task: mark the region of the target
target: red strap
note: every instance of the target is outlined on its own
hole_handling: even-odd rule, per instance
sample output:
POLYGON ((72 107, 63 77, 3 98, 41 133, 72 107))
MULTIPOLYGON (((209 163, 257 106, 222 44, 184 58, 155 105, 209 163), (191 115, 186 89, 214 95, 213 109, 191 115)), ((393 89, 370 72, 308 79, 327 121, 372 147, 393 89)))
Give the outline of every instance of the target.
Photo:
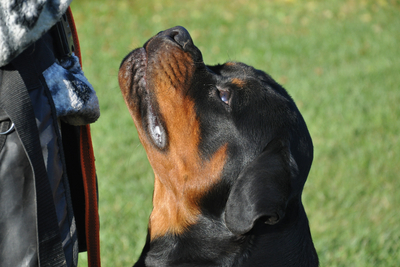
POLYGON ((99 227, 98 204, 97 200, 96 181, 94 158, 89 125, 80 126, 80 137, 81 159, 81 163, 84 181, 85 199, 85 209, 86 207, 85 218, 86 238, 88 257, 88 267, 101 267, 100 256, 99 227))
MULTIPOLYGON (((85 196, 85 217, 86 239, 88 258, 88 267, 101 267, 100 254, 99 227, 98 205, 97 194, 97 190, 96 175, 92 143, 89 125, 80 126, 80 148, 81 164, 85 196)), ((67 14, 68 21, 72 31, 75 49, 74 53, 79 59, 82 67, 82 62, 78 36, 71 10, 69 6, 66 14, 67 14)))

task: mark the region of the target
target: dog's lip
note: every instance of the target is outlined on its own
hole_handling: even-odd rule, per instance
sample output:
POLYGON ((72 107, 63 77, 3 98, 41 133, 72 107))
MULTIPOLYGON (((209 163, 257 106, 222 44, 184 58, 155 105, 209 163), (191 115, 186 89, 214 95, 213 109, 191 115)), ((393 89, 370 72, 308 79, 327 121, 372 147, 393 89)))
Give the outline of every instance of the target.
POLYGON ((146 80, 147 62, 148 56, 145 48, 141 47, 131 52, 122 63, 125 72, 124 75, 131 75, 131 83, 129 87, 136 98, 142 99, 141 103, 142 107, 146 109, 146 112, 142 113, 142 119, 146 121, 142 125, 154 144, 160 149, 164 149, 167 144, 166 132, 164 126, 163 126, 150 98, 148 85, 146 80))
MULTIPOLYGON (((147 91, 146 73, 147 65, 147 54, 144 48, 142 47, 133 51, 127 60, 131 60, 129 65, 126 69, 125 71, 130 73, 126 75, 132 75, 132 82, 131 87, 135 87, 137 89, 135 90, 147 91)), ((136 93, 141 93, 137 91, 136 93)))

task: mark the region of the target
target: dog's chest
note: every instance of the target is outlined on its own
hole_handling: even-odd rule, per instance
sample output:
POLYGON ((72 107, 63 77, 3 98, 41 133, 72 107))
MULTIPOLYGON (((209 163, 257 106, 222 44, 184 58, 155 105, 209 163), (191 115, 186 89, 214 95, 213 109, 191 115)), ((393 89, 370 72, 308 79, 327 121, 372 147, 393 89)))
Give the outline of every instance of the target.
POLYGON ((150 242, 150 249, 147 254, 145 262, 147 266, 165 266, 166 261, 168 266, 236 266, 238 262, 242 259, 244 254, 243 248, 249 245, 249 238, 237 237, 227 230, 225 226, 220 222, 218 222, 203 219, 197 224, 192 226, 184 233, 180 235, 168 235, 158 238, 150 242))

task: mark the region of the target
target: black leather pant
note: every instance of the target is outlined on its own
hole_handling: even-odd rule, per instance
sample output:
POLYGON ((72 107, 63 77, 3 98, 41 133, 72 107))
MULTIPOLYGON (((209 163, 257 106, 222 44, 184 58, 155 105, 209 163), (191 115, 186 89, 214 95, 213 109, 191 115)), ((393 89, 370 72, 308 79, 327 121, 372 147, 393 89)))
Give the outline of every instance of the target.
MULTIPOLYGON (((14 131, 8 134, 0 135, 0 145, 3 144, 0 153, 0 260, 2 266, 37 266, 36 214, 35 191, 32 169, 16 131, 14 131)), ((6 123, 5 113, 0 109, 0 125, 3 125, 2 133, 6 131, 5 124, 9 130, 10 123, 6 123)))

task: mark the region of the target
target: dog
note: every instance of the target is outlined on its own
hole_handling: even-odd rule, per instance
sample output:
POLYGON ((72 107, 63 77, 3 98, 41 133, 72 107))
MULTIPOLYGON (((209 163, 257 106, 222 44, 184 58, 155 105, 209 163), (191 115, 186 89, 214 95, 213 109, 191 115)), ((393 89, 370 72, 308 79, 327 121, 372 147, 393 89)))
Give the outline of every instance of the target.
POLYGON ((318 258, 312 239, 308 221, 301 199, 302 192, 313 160, 313 144, 305 122, 294 102, 285 90, 267 74, 243 63, 233 62, 213 66, 205 65, 201 53, 185 28, 178 26, 159 33, 147 41, 144 46, 129 53, 122 61, 118 76, 121 92, 132 117, 154 173, 153 209, 150 215, 147 240, 142 253, 135 266, 318 266, 318 258))

